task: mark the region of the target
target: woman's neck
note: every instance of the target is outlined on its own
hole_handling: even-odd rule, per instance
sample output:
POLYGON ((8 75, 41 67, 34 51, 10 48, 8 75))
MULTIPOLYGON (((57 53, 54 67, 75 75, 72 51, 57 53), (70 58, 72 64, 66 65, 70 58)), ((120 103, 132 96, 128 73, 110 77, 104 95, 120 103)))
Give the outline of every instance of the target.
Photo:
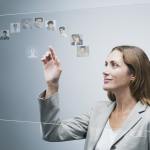
POLYGON ((125 90, 122 90, 121 92, 121 90, 114 93, 116 98, 116 104, 115 111, 121 113, 126 113, 130 112, 133 107, 134 107, 137 102, 135 98, 132 96, 130 91, 129 88, 125 90))

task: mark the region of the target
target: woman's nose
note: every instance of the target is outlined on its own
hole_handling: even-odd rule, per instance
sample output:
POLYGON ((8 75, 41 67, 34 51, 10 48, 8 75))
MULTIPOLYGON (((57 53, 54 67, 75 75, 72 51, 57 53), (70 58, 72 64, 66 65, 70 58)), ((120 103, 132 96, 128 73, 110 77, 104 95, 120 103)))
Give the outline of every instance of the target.
POLYGON ((105 67, 104 72, 103 70, 103 75, 106 75, 104 76, 109 75, 109 72, 108 67, 105 67))
POLYGON ((105 76, 110 75, 104 71, 103 74, 105 76))

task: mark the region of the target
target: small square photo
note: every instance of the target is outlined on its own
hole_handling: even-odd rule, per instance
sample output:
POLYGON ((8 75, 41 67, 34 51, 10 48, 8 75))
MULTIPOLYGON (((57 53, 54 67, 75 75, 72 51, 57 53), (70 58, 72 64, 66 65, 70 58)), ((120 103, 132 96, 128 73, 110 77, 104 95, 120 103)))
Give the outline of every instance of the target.
POLYGON ((34 18, 34 26, 37 28, 43 28, 44 24, 44 18, 42 17, 38 17, 34 18))
POLYGON ((47 30, 51 31, 55 31, 56 29, 56 20, 47 20, 45 23, 46 29, 47 27, 47 30))
POLYGON ((59 28, 59 32, 62 37, 68 37, 68 35, 67 35, 65 26, 60 26, 59 28))
POLYGON ((10 23, 10 33, 19 33, 20 31, 20 23, 18 22, 14 23, 10 23))
POLYGON ((83 41, 80 34, 72 34, 71 37, 72 38, 71 45, 83 45, 83 41))
POLYGON ((0 33, 0 40, 9 40, 10 39, 9 30, 1 30, 0 33))
POLYGON ((81 45, 83 46, 77 46, 77 57, 85 57, 89 56, 89 46, 85 46, 81 45))
POLYGON ((24 29, 32 29, 33 25, 33 19, 29 18, 25 18, 21 20, 21 27, 24 29))

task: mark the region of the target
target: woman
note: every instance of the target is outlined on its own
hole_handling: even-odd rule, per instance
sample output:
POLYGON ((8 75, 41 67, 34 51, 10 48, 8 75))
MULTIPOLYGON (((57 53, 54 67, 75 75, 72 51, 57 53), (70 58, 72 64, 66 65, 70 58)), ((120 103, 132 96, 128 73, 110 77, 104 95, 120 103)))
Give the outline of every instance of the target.
POLYGON ((82 139, 86 138, 85 145, 85 150, 108 150, 112 149, 121 150, 150 150, 150 116, 149 118, 150 112, 150 91, 149 93, 150 85, 150 64, 149 60, 147 56, 142 49, 135 46, 124 45, 113 48, 109 54, 105 62, 105 69, 103 73, 104 77, 104 82, 103 89, 107 91, 110 101, 99 101, 94 108, 92 108, 90 112, 74 118, 67 120, 60 120, 58 115, 59 109, 58 102, 59 100, 58 95, 59 79, 62 71, 60 62, 53 49, 51 49, 43 56, 42 60, 44 68, 45 79, 47 83, 48 87, 40 96, 39 100, 40 106, 41 117, 41 121, 43 132, 43 139, 51 142, 73 140, 82 139))

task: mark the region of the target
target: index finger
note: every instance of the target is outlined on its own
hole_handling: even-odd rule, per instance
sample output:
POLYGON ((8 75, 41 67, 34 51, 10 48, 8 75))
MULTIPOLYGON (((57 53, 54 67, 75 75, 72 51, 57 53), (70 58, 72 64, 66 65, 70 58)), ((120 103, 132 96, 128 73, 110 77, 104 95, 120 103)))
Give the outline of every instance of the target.
POLYGON ((49 49, 51 53, 52 59, 55 60, 56 60, 56 55, 53 49, 54 48, 49 47, 49 49))

